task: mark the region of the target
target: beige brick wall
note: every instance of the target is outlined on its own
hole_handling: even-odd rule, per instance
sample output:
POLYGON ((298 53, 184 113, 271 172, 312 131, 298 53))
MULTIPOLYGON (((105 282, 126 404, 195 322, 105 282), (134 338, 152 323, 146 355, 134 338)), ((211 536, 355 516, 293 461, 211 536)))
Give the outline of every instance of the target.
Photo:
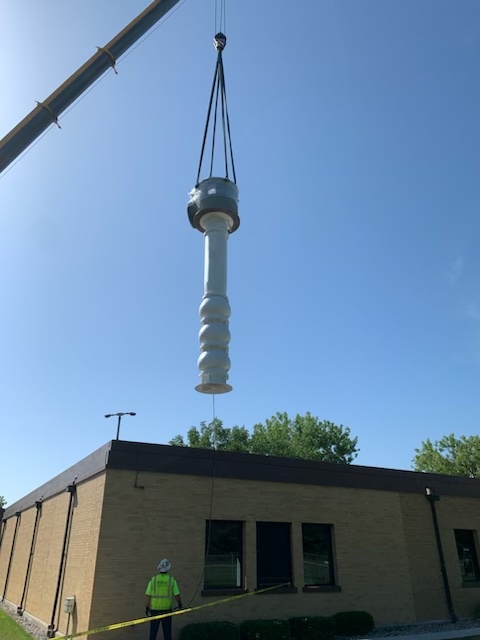
MULTIPOLYGON (((92 587, 95 566, 105 473, 78 485, 70 535, 65 572, 57 607, 56 622, 60 631, 65 632, 67 617, 63 612, 65 596, 75 595, 77 599, 77 609, 70 622, 70 631, 87 629, 89 624, 92 587)), ((25 611, 47 626, 51 620, 59 570, 70 494, 66 492, 52 497, 43 502, 24 607, 25 611)), ((11 569, 6 598, 16 606, 20 603, 24 585, 33 532, 36 508, 33 506, 22 512, 11 569)), ((0 579, 3 587, 10 552, 15 521, 15 516, 9 522, 0 553, 0 579)))
POLYGON ((57 628, 65 634, 68 619, 68 615, 64 613, 64 604, 66 596, 76 596, 76 607, 69 624, 69 632, 78 632, 89 628, 93 586, 97 555, 99 531, 101 519, 105 478, 105 472, 93 478, 78 485, 74 512, 72 522, 64 580, 60 594, 57 619, 57 628))
POLYGON ((0 548, 0 599, 3 594, 8 563, 12 540, 13 529, 14 527, 15 518, 11 518, 3 524, 2 522, 2 542, 0 548))
MULTIPOLYGON (((419 621, 449 619, 449 614, 441 571, 438 550, 436 541, 430 504, 423 495, 405 494, 401 497, 404 527, 409 550, 408 556, 412 578, 412 586, 416 608, 416 616, 419 621)), ((455 612, 459 618, 471 617, 474 604, 480 604, 480 587, 463 587, 454 535, 454 529, 480 529, 480 500, 472 498, 442 497, 435 504, 449 584, 455 612)))
MULTIPOLYGON (((174 617, 175 637, 185 623, 226 619, 236 622, 253 618, 289 617, 296 615, 328 615, 345 609, 364 609, 372 613, 378 625, 445 619, 448 615, 429 504, 423 494, 401 494, 385 491, 289 484, 216 478, 214 484, 212 518, 244 521, 244 575, 250 593, 256 588, 256 521, 291 522, 293 578, 297 593, 255 595, 225 604, 174 617), (337 575, 341 593, 303 593, 303 559, 301 525, 305 522, 333 524, 337 575)), ((62 612, 65 596, 76 595, 78 607, 68 630, 79 631, 144 616, 144 590, 161 557, 168 557, 181 587, 184 605, 197 606, 212 602, 218 597, 202 597, 205 524, 210 515, 211 478, 169 474, 110 470, 78 485, 65 576, 56 613, 60 632, 66 632, 67 616, 62 612)), ((44 501, 26 604, 26 611, 48 624, 51 616, 70 494, 63 493, 44 501)), ((451 589, 457 616, 466 617, 480 600, 480 589, 462 587, 453 529, 480 529, 480 499, 443 497, 436 505, 451 589)), ((22 513, 6 598, 16 604, 21 600, 35 513, 34 506, 22 513)), ((147 624, 97 635, 98 640, 144 640, 149 630, 147 624)), ((0 554, 0 589, 4 585, 16 517, 9 519, 0 554)))
POLYGON ((18 591, 18 586, 21 578, 20 573, 16 571, 18 565, 21 573, 24 562, 25 554, 23 542, 24 534, 28 525, 28 515, 22 515, 18 523, 17 533, 15 538, 15 531, 17 521, 17 517, 13 516, 8 519, 2 541, 2 546, 0 550, 0 597, 4 596, 6 600, 16 603, 15 601, 18 591), (11 558, 11 566, 7 584, 7 576, 10 560, 11 558), (12 556, 12 546, 15 539, 15 543, 12 556))
POLYGON ((69 493, 62 493, 47 500, 43 503, 34 558, 32 566, 31 578, 26 606, 26 611, 48 624, 50 623, 52 612, 60 561, 69 497, 69 493))
POLYGON ((449 615, 441 573, 439 558, 430 505, 423 494, 402 494, 401 499, 403 518, 403 525, 409 551, 408 558, 412 580, 412 588, 414 596, 416 615, 418 621, 449 619, 449 615))
POLYGON ((21 514, 20 519, 20 524, 18 529, 14 555, 12 563, 12 568, 6 597, 11 601, 18 605, 20 602, 24 587, 33 530, 36 512, 35 507, 21 514))
MULTIPOLYGON (((256 521, 291 522, 294 581, 298 594, 268 594, 251 597, 175 618, 174 626, 177 631, 185 624, 203 620, 227 619, 238 622, 250 618, 290 617, 296 615, 326 615, 347 609, 365 609, 371 612, 379 624, 415 621, 416 617, 404 529, 400 496, 390 492, 345 489, 238 480, 216 479, 214 489, 213 518, 245 521, 245 568, 247 587, 252 591, 256 586, 256 521), (303 593, 303 560, 301 544, 301 522, 334 523, 338 576, 342 591, 338 593, 303 593)), ((204 548, 205 522, 210 512, 211 479, 170 474, 140 473, 136 483, 144 489, 135 488, 135 472, 109 470, 107 476, 91 622, 92 627, 143 616, 145 587, 159 560, 166 555, 173 563, 173 573, 179 581, 185 606, 193 599, 192 606, 212 602, 212 597, 201 597, 204 548)), ((145 637, 146 630, 143 625, 131 629, 128 636, 133 640, 145 637)), ((123 638, 124 632, 102 634, 112 640, 123 638)))
MULTIPOLYGON (((36 545, 24 607, 27 612, 47 625, 50 619, 58 571, 65 516, 68 503, 68 496, 61 494, 45 501, 42 506, 41 515, 39 521, 36 545)), ((22 512, 15 545, 6 595, 6 599, 15 605, 19 605, 25 579, 28 559, 32 538, 36 509, 32 506, 22 512)), ((4 583, 13 536, 16 517, 9 518, 0 559, 0 576, 4 583)))
MULTIPOLYGON (((464 498, 441 497, 440 501, 436 503, 437 514, 442 540, 446 566, 449 578, 449 583, 456 614, 461 618, 472 616, 474 606, 480 604, 480 587, 463 587, 454 534, 454 529, 480 530, 480 500, 464 498)), ((477 554, 480 561, 480 549, 477 545, 477 554)))

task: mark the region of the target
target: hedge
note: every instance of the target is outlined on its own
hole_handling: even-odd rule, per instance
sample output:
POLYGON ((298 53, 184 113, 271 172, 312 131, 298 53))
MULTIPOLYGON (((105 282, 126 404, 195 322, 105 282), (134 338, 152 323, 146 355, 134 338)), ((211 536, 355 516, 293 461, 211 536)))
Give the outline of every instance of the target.
POLYGON ((245 621, 240 624, 240 636, 241 640, 291 640, 290 627, 287 620, 273 619, 275 620, 249 620, 245 621))
POLYGON ((355 635, 363 635, 373 630, 375 626, 374 620, 371 614, 365 611, 345 611, 334 614, 333 618, 335 621, 337 634, 350 636, 355 635))
POLYGON ((288 622, 290 626, 291 634, 293 640, 334 640, 336 627, 333 617, 309 616, 304 617, 298 617, 290 618, 288 622))
POLYGON ((240 640, 240 631, 238 626, 230 622, 225 621, 194 623, 187 625, 181 629, 180 633, 179 640, 240 640))

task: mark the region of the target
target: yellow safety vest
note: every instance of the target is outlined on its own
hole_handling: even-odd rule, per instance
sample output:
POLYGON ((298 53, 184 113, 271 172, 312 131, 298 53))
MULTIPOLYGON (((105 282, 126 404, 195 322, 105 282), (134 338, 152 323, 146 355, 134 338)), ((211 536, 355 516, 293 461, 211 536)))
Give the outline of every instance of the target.
POLYGON ((174 577, 166 574, 158 574, 152 578, 147 588, 146 595, 151 597, 150 608, 156 610, 168 610, 173 608, 173 595, 179 595, 178 586, 174 577))

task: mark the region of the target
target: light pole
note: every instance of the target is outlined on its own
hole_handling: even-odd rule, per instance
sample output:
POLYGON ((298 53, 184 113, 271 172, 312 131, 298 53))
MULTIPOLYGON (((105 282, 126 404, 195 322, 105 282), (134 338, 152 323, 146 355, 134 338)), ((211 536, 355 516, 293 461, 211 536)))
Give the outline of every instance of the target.
POLYGON ((122 416, 127 415, 134 416, 137 414, 134 412, 119 412, 117 413, 111 414, 107 414, 103 417, 108 418, 116 416, 118 417, 117 430, 116 438, 118 441, 119 437, 121 420, 122 416))

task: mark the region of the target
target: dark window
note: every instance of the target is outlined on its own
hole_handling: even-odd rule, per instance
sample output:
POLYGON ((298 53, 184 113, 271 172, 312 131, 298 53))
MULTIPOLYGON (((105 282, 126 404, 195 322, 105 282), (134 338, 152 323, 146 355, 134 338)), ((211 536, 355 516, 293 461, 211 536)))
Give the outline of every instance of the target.
POLYGON ((302 526, 303 554, 305 586, 311 586, 334 585, 334 574, 332 544, 332 526, 325 524, 304 524, 302 526))
POLYGON ((257 522, 257 585, 259 589, 289 582, 289 586, 292 586, 291 538, 290 523, 262 522, 257 522))
POLYGON ((235 589, 242 587, 242 539, 243 523, 239 521, 219 521, 214 520, 206 522, 204 589, 235 589))
POLYGON ((475 582, 480 581, 480 571, 474 537, 474 531, 470 530, 455 530, 455 537, 460 568, 463 582, 475 582))

